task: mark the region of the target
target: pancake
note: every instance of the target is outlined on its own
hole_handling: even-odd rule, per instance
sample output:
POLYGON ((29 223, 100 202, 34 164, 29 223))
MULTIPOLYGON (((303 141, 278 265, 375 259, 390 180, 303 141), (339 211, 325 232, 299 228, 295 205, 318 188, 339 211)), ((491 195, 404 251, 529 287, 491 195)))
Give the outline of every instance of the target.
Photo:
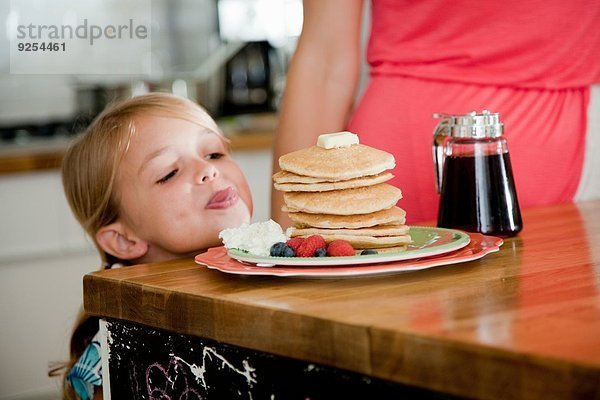
POLYGON ((324 178, 318 178, 299 175, 290 172, 281 170, 276 173, 272 175, 273 181, 276 183, 313 183, 330 182, 334 182, 334 180, 328 180, 324 178))
MULTIPOLYGON (((286 192, 317 192, 326 191, 347 189, 373 185, 385 182, 394 177, 390 172, 384 172, 376 175, 368 176, 341 181, 329 182, 301 183, 279 183, 275 182, 274 185, 275 189, 286 192)), ((311 178, 315 180, 320 178, 311 178)))
POLYGON ((387 152, 351 142, 352 138, 323 135, 317 141, 340 145, 346 143, 346 147, 324 146, 314 146, 283 155, 279 159, 280 171, 273 175, 275 189, 283 192, 284 205, 281 209, 288 214, 295 226, 289 230, 290 237, 306 237, 319 234, 327 243, 337 240, 344 240, 350 243, 358 253, 364 249, 373 249, 381 253, 405 251, 411 240, 409 233, 410 228, 405 225, 406 212, 395 205, 403 197, 400 189, 385 183, 394 176, 385 170, 395 168, 394 156, 387 152))
POLYGON ((386 183, 382 183, 376 185, 342 190, 338 190, 323 192, 284 192, 284 202, 290 209, 309 213, 322 214, 345 215, 366 214, 390 208, 394 206, 402 197, 400 189, 386 183))
POLYGON ((367 214, 345 215, 317 214, 313 214, 296 211, 292 212, 288 207, 284 206, 283 211, 287 213, 290 218, 298 228, 312 227, 321 228, 347 228, 351 229, 369 227, 379 225, 395 224, 400 225, 405 223, 406 212, 402 209, 396 206, 383 210, 367 214))
MULTIPOLYGON (((330 243, 334 240, 343 240, 347 241, 352 245, 354 249, 363 249, 367 248, 374 249, 396 246, 406 245, 411 243, 411 239, 410 235, 387 236, 379 237, 360 235, 345 235, 341 234, 329 235, 321 234, 326 243, 330 243)), ((306 236, 298 236, 302 238, 306 236)))
POLYGON ((303 237, 313 235, 342 235, 365 236, 381 237, 388 236, 399 236, 408 234, 410 228, 406 225, 389 225, 385 226, 379 225, 374 227, 353 229, 335 229, 313 228, 290 228, 291 237, 299 236, 303 237))
POLYGON ((395 167, 395 161, 393 155, 384 151, 360 144, 347 147, 325 149, 314 146, 283 155, 279 159, 279 165, 281 169, 299 175, 334 180, 346 180, 370 175, 374 175, 395 167))

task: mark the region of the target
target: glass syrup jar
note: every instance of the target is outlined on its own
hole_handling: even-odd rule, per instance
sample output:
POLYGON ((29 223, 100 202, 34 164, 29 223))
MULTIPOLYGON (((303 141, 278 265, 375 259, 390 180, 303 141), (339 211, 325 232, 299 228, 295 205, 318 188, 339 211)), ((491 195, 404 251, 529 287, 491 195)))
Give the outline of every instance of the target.
POLYGON ((496 236, 507 237, 516 235, 523 226, 506 139, 503 136, 504 128, 498 114, 485 110, 480 114, 473 112, 463 115, 434 114, 434 118, 441 118, 433 133, 433 154, 437 188, 440 198, 437 225, 441 227, 452 228, 496 236))

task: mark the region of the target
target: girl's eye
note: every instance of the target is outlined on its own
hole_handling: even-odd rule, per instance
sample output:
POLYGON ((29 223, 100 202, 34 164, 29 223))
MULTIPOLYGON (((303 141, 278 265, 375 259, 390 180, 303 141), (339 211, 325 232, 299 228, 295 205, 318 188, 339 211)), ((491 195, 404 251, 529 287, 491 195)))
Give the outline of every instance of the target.
POLYGON ((210 153, 204 158, 211 160, 215 159, 219 159, 225 156, 224 155, 223 153, 222 153, 210 153))
POLYGON ((178 170, 179 169, 174 169, 176 170, 173 170, 163 177, 156 181, 157 184, 161 184, 165 183, 177 174, 178 170))

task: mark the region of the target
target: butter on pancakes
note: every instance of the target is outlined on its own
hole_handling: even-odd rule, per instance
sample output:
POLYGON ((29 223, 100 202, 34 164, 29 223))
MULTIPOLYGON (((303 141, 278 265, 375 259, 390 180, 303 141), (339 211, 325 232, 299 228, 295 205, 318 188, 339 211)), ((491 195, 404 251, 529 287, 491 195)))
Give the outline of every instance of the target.
POLYGON ((356 250, 368 248, 402 251, 411 241, 408 228, 405 224, 406 212, 395 205, 402 197, 401 190, 385 182, 394 176, 386 170, 396 167, 393 155, 371 147, 359 144, 357 135, 348 132, 320 135, 317 145, 283 155, 279 160, 280 171, 273 175, 274 185, 276 189, 284 192, 284 205, 282 210, 287 212, 295 226, 290 229, 292 237, 307 237, 314 234, 321 235, 327 243, 337 239, 348 240, 356 250))

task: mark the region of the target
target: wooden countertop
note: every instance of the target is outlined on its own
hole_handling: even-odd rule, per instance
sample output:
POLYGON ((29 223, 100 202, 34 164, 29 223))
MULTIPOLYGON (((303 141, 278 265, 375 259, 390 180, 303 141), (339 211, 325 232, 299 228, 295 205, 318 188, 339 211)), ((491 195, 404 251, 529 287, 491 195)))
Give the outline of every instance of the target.
MULTIPOLYGON (((38 139, 22 145, 7 145, 0 148, 0 175, 19 172, 26 172, 49 169, 55 169, 60 167, 65 152, 69 144, 70 138, 61 137, 54 139, 38 139)), ((272 114, 256 117, 245 117, 245 126, 236 126, 230 122, 222 126, 225 134, 231 141, 231 147, 233 151, 261 150, 271 148, 276 121, 276 116, 272 114), (247 122, 253 118, 259 122, 247 122)))
POLYGON ((117 318, 181 333, 205 337, 249 348, 350 370, 390 380, 464 396, 488 399, 531 399, 600 398, 600 201, 524 210, 524 229, 518 237, 507 239, 501 250, 476 261, 403 274, 337 279, 304 279, 229 275, 197 265, 191 259, 137 266, 88 274, 84 279, 85 310, 99 316, 117 318))

